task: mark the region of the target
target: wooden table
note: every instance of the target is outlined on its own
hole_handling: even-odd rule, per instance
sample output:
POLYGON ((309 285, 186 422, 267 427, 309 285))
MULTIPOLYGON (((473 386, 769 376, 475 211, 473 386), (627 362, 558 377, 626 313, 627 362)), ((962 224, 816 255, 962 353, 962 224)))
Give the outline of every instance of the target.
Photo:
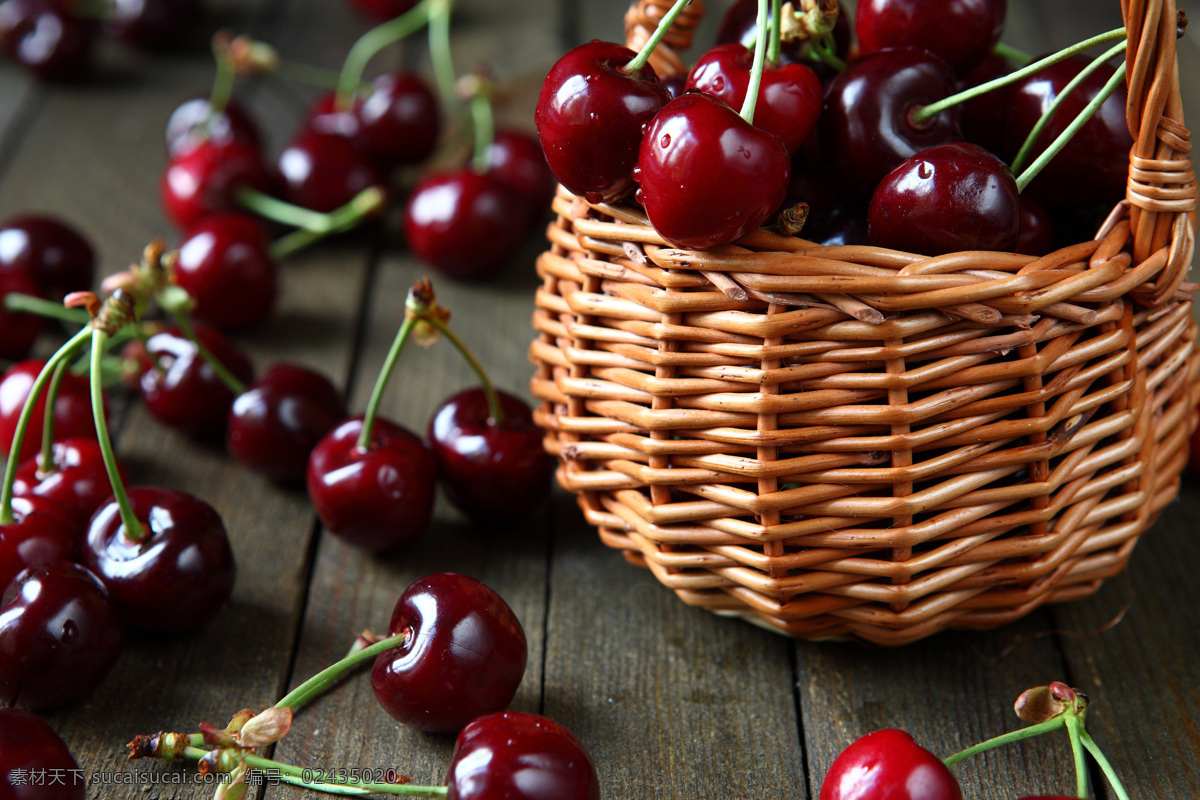
MULTIPOLYGON (((200 720, 222 725, 240 707, 261 708, 345 651, 357 630, 384 630, 396 597, 416 577, 443 570, 463 571, 494 587, 516 609, 530 640, 529 668, 513 708, 546 714, 576 731, 597 760, 606 798, 814 798, 832 758, 858 735, 882 727, 904 727, 939 756, 1020 726, 1010 706, 1024 688, 1063 679, 1094 697, 1090 729, 1109 754, 1134 798, 1200 797, 1200 580, 1200 485, 1191 482, 1135 551, 1130 570, 1087 601, 1038 610, 1022 622, 984 633, 949 633, 896 650, 798 642, 684 606, 652 577, 603 547, 563 492, 512 531, 474 529, 445 504, 421 544, 392 558, 371 558, 322 533, 302 490, 278 488, 231 461, 219 443, 191 441, 153 422, 137 402, 118 403, 119 453, 134 480, 182 488, 208 499, 224 516, 241 569, 233 601, 205 631, 173 639, 132 638, 117 667, 88 702, 46 715, 88 772, 133 775, 139 787, 94 783, 89 798, 207 798, 213 787, 162 783, 183 768, 122 761, 124 743, 140 732, 195 729, 200 720)), ((206 91, 213 72, 205 41, 219 25, 275 43, 285 57, 333 68, 366 25, 336 0, 217 0, 182 53, 150 57, 106 45, 94 75, 78 85, 39 85, 11 65, 0 65, 0 218, 37 209, 73 220, 94 241, 106 273, 125 267, 155 237, 176 237, 157 204, 157 182, 165 162, 161 130, 170 111, 185 97, 206 91)), ((361 410, 401 315, 405 290, 427 271, 403 248, 392 213, 385 229, 321 245, 290 260, 282 270, 283 296, 276 320, 237 339, 260 368, 286 358, 323 370, 345 385, 352 409, 361 410)), ((500 117, 529 126, 537 85, 554 58, 575 42, 621 36, 622 0, 461 0, 453 41, 459 70, 487 64, 509 96, 500 117)), ((393 767, 422 783, 441 780, 453 742, 403 729, 382 712, 360 674, 303 712, 275 757, 311 767, 393 767)), ((438 293, 501 386, 528 395, 535 256, 542 246, 535 235, 500 281, 484 286, 438 281, 438 293)), ((1075 784, 1065 735, 991 753, 957 767, 967 797, 998 800, 1036 792, 1070 792, 1075 784)), ((440 399, 474 381, 463 362, 440 350, 407 352, 385 402, 384 413, 419 431, 440 399)), ((1007 41, 1034 52, 1118 25, 1116 3, 1012 1, 1007 41)), ((238 87, 276 149, 286 140, 312 90, 265 77, 238 87)), ((1193 120, 1200 119, 1197 40, 1193 32, 1180 44, 1193 120)), ((380 59, 428 70, 423 44, 380 59)), ((260 797, 299 797, 288 787, 263 787, 260 797)), ((1097 797, 1113 797, 1095 773, 1097 797)))

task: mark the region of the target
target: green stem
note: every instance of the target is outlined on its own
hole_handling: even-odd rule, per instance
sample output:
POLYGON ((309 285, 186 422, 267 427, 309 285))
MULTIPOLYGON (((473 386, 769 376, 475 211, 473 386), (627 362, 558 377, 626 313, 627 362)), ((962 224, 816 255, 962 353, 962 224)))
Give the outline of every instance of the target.
POLYGON ((1020 66, 1024 66, 1028 64, 1032 61, 1032 57, 1023 51, 1002 42, 997 42, 992 51, 997 55, 1020 66))
POLYGON ((343 64, 336 90, 335 107, 344 110, 352 108, 354 94, 362 84, 366 66, 380 50, 408 36, 428 23, 430 0, 423 0, 404 14, 381 24, 363 34, 350 49, 343 64))
POLYGON ((181 333, 196 346, 197 352, 218 378, 228 389, 236 395, 242 394, 246 389, 246 385, 239 379, 205 346, 197 336, 190 322, 185 314, 173 311, 172 314, 181 333))
MULTIPOLYGON (((622 70, 628 74, 635 75, 645 67, 658 44, 665 36, 680 13, 690 4, 692 0, 676 0, 673 6, 661 20, 650 38, 637 54, 622 70)), ((759 22, 761 27, 765 22, 765 18, 760 15, 759 22)))
POLYGON ((44 413, 41 450, 37 468, 38 474, 47 474, 54 471, 53 450, 55 435, 55 415, 52 410, 56 408, 56 402, 64 375, 69 369, 68 358, 65 358, 56 365, 51 379, 46 390, 46 402, 44 406, 48 413, 44 413))
POLYGON ((369 449, 374 426, 388 381, 396 365, 398 358, 416 323, 416 316, 406 313, 406 317, 393 342, 373 388, 364 416, 362 427, 357 443, 359 450, 365 451, 369 449))
MULTIPOLYGON (((0 524, 11 524, 13 520, 12 502, 17 468, 20 461, 20 454, 35 406, 45 387, 60 364, 70 359, 76 349, 84 343, 91 335, 89 329, 85 328, 77 333, 62 346, 47 362, 36 378, 25 401, 15 429, 6 465, 3 487, 0 491, 0 524)), ((47 415, 52 417, 53 411, 49 410, 47 415)))
POLYGON ((236 192, 237 202, 247 209, 267 219, 294 227, 327 233, 330 227, 329 214, 304 208, 285 201, 249 187, 243 187, 236 192))
MULTIPOLYGON (((308 64, 280 60, 274 71, 280 76, 324 89, 336 90, 340 87, 341 75, 339 71, 308 64)), ((351 99, 357 91, 364 87, 360 84, 352 89, 350 95, 351 99)))
POLYGON ((1033 163, 1016 178, 1018 191, 1023 191, 1052 159, 1057 155, 1074 135, 1094 114, 1124 80, 1126 72, 1126 65, 1123 61, 1101 90, 1084 108, 1067 127, 1037 158, 1033 163))
POLYGON ((281 261, 302 249, 328 236, 351 229, 380 210, 387 201, 386 193, 381 187, 371 186, 361 192, 345 205, 325 215, 320 229, 300 228, 281 237, 270 245, 270 256, 277 261, 281 261))
POLYGON ((433 326, 447 338, 467 361, 481 381, 487 400, 491 422, 498 426, 503 427, 507 421, 498 393, 481 363, 473 353, 448 325, 432 315, 422 318, 433 326))
POLYGON ((215 116, 224 112, 232 96, 236 80, 236 71, 228 52, 218 52, 216 56, 216 68, 213 85, 210 91, 208 117, 204 123, 207 131, 209 121, 215 116))
POLYGON ((955 94, 917 110, 910 115, 912 122, 918 125, 925 124, 942 111, 1001 87, 1014 83, 1051 65, 1060 62, 1095 46, 1126 38, 1126 29, 1122 27, 1090 38, 1008 74, 955 94))
POLYGON ((808 48, 808 52, 818 61, 822 62, 839 72, 845 71, 847 65, 845 61, 836 54, 836 46, 832 34, 826 34, 821 37, 808 48))
POLYGON ((766 59, 773 67, 779 64, 781 49, 782 0, 771 0, 771 21, 766 59))
POLYGON ((1064 727, 1065 723, 1064 716, 1060 715, 1044 722, 994 737, 943 759, 943 763, 947 766, 952 766, 966 759, 994 748, 1043 734, 1064 727))
POLYGON ((1083 745, 1096 761, 1119 800, 1131 800, 1111 764, 1087 731, 1081 727, 1080 736, 1083 745))
POLYGON ((757 29, 753 64, 745 98, 739 114, 748 123, 753 124, 755 110, 765 63, 766 50, 764 37, 768 34, 768 0, 758 0, 758 12, 756 21, 757 29))
POLYGON ((412 635, 410 630, 400 634, 383 639, 365 648, 352 652, 337 662, 311 677, 293 690, 274 705, 279 708, 288 707, 296 710, 324 691, 347 671, 364 661, 372 658, 385 651, 399 647, 412 635))
POLYGON ((1076 797, 1086 799, 1088 796, 1088 785, 1086 765, 1082 746, 1080 733, 1083 724, 1078 716, 1068 713, 1064 717, 1073 755, 1076 777, 1076 797))
POLYGON ((1037 140, 1058 111, 1083 82, 1112 57, 1124 51, 1127 43, 1120 42, 1095 59, 1076 75, 1057 95, 1032 128, 1010 166, 1012 172, 1017 175, 1025 165, 1037 140))
POLYGON ((70 323, 84 325, 88 323, 90 317, 85 309, 67 308, 59 303, 29 295, 18 293, 9 293, 3 297, 3 306, 5 310, 17 312, 29 313, 70 323))
POLYGON ((453 0, 429 0, 433 5, 429 13, 428 41, 435 78, 444 108, 449 116, 453 116, 460 112, 460 104, 456 92, 457 74, 453 61, 450 32, 453 0))
POLYGON ((473 169, 479 173, 485 173, 490 167, 488 152, 494 140, 494 116, 491 102, 486 93, 482 91, 477 93, 471 98, 469 106, 474 133, 474 149, 472 163, 473 169))
POLYGON ((125 539, 135 543, 142 541, 148 533, 134 513, 119 472, 110 436, 104 411, 101 374, 102 362, 108 335, 102 328, 97 327, 91 330, 92 344, 90 385, 92 407, 98 442, 101 450, 103 460, 120 513, 125 532, 125 539))

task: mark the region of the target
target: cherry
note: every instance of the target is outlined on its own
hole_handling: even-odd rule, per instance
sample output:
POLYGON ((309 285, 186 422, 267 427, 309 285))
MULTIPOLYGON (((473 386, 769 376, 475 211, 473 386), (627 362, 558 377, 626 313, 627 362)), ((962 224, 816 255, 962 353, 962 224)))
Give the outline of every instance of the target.
POLYGON ((555 193, 556 183, 547 163, 539 142, 534 136, 516 129, 500 129, 495 132, 493 141, 484 154, 491 175, 523 198, 527 207, 533 211, 534 220, 548 207, 555 193))
MULTIPOLYGON (((1005 153, 1004 136, 1008 86, 1003 86, 966 101, 961 104, 961 125, 965 140, 981 145, 997 155, 1005 153)), ((998 54, 992 53, 965 75, 958 87, 959 91, 964 91, 1009 74, 1012 70, 1007 60, 998 54)))
POLYGON ((870 241, 876 246, 933 256, 964 250, 1014 251, 1018 239, 1020 203, 1016 181, 1006 165, 982 147, 967 143, 953 143, 923 150, 906 160, 883 179, 873 194, 868 211, 870 241))
POLYGON ((956 80, 948 64, 938 56, 917 48, 901 47, 877 52, 863 57, 850 64, 828 87, 824 107, 817 126, 827 175, 843 192, 867 197, 887 173, 921 149, 962 140, 957 109, 942 112, 925 124, 915 125, 908 116, 919 107, 950 95, 956 89, 956 80))
POLYGON ((493 590, 472 578, 452 573, 441 573, 418 580, 407 588, 396 603, 388 628, 390 636, 405 634, 404 645, 378 655, 372 671, 372 687, 378 701, 393 718, 423 731, 441 733, 457 732, 475 717, 507 709, 523 677, 527 658, 526 636, 515 614, 493 590))
POLYGON ((88 239, 65 220, 45 214, 28 214, 8 219, 0 225, 0 272, 25 271, 33 278, 47 298, 59 301, 69 292, 88 290, 92 287, 95 269, 95 253, 88 239))
POLYGON ((637 195, 657 233, 674 246, 688 248, 708 248, 733 241, 762 225, 783 203, 790 174, 790 157, 780 137, 753 126, 722 101, 708 95, 692 93, 670 102, 653 120, 643 140, 635 176, 639 184, 637 195))
POLYGON ((445 781, 448 786, 447 800, 600 800, 599 780, 593 761, 584 747, 570 731, 547 718, 532 714, 509 711, 483 716, 467 725, 457 737, 445 781))
POLYGON ((573 193, 593 202, 616 202, 631 194, 635 188, 632 171, 637 161, 644 128, 671 98, 651 67, 645 67, 633 76, 622 69, 636 56, 629 48, 612 43, 593 41, 570 50, 553 67, 542 85, 535 113, 537 131, 550 169, 560 183, 573 193))
POLYGON ((14 492, 15 497, 46 498, 55 502, 85 528, 93 514, 112 494, 98 442, 87 438, 70 438, 54 442, 52 449, 52 470, 41 470, 40 453, 21 463, 15 475, 14 492))
POLYGON ((1020 198, 1020 217, 1018 242, 1015 249, 1016 253, 1039 256, 1045 255, 1055 250, 1055 233, 1053 223, 1049 213, 1043 205, 1033 198, 1022 194, 1020 198))
POLYGON ((417 0, 349 0, 353 5, 373 19, 379 21, 384 21, 397 17, 410 10, 416 4, 417 0))
POLYGON ((0 608, 0 702, 33 710, 47 709, 71 704, 89 695, 113 667, 123 647, 124 634, 105 587, 96 576, 79 564, 58 561, 38 565, 24 570, 5 590, 0 608))
POLYGON ((42 291, 34 277, 25 270, 13 269, 0 265, 0 358, 11 360, 23 359, 28 355, 43 325, 43 318, 33 314, 8 310, 3 305, 4 297, 11 293, 42 297, 42 291))
POLYGON ((271 184, 259 150, 254 146, 238 139, 224 141, 205 139, 190 149, 182 150, 169 161, 161 181, 161 195, 164 208, 170 218, 182 228, 187 228, 204 216, 219 212, 237 210, 238 204, 236 197, 237 191, 245 187, 265 192, 271 184))
POLYGON ((361 132, 361 128, 357 115, 351 110, 338 109, 336 92, 330 91, 320 94, 310 106, 303 127, 308 130, 319 134, 337 136, 349 139, 356 148, 365 153, 367 144, 361 132))
POLYGON ((435 94, 420 76, 410 71, 379 74, 372 82, 370 93, 356 105, 355 112, 361 134, 365 139, 368 153, 381 167, 390 168, 398 165, 419 163, 430 157, 435 149, 441 129, 438 102, 435 94))
POLYGON ((870 733, 858 739, 839 754, 829 768, 819 791, 819 800, 961 800, 961 789, 953 774, 936 756, 918 745, 908 733, 892 728, 870 733))
POLYGON ((195 0, 110 0, 104 26, 109 34, 135 47, 151 51, 167 51, 176 45, 182 33, 197 15, 197 4, 195 0))
POLYGON ((82 562, 102 579, 127 624, 159 634, 197 629, 209 621, 229 599, 235 582, 236 566, 222 520, 212 506, 189 494, 164 488, 142 486, 127 490, 133 514, 143 527, 144 538, 132 540, 122 519, 116 499, 99 508, 91 520, 82 562))
MULTIPOLYGON (((757 33, 757 0, 737 0, 725 13, 720 22, 715 40, 718 45, 734 42, 750 47, 755 42, 757 33)), ((832 33, 836 55, 845 59, 850 50, 851 34, 849 18, 840 2, 839 9, 832 33)), ((782 42, 780 54, 783 63, 799 62, 804 63, 807 42, 801 39, 788 42, 782 42)))
POLYGON ((0 708, 0 796, 10 800, 85 800, 86 786, 78 765, 66 745, 50 726, 34 714, 21 708, 0 708), (46 774, 63 774, 63 781, 33 786, 25 776, 42 771, 46 774))
POLYGON ((91 21, 76 17, 49 0, 4 0, 0 5, 0 46, 9 58, 43 79, 52 80, 77 79, 85 73, 89 65, 95 37, 95 27, 91 21))
POLYGON ((173 281, 186 290, 195 303, 193 314, 198 319, 225 330, 243 329, 259 323, 268 317, 273 309, 277 293, 277 266, 271 255, 266 231, 256 218, 247 215, 227 213, 206 216, 188 228, 173 270, 173 281))
POLYGON ((249 114, 233 100, 229 100, 221 111, 214 112, 207 97, 196 97, 185 101, 175 108, 168 120, 165 131, 166 144, 169 157, 173 159, 191 150, 204 141, 211 141, 220 146, 237 139, 257 151, 261 151, 263 138, 257 124, 249 114))
POLYGON ((4 587, 26 567, 49 561, 78 561, 83 528, 59 503, 44 497, 15 497, 12 502, 13 523, 0 524, 0 587, 4 587))
POLYGON ((368 158, 347 137, 310 130, 301 131, 281 152, 277 161, 277 169, 285 199, 294 205, 320 212, 330 212, 344 205, 368 187, 386 187, 385 180, 368 158))
MULTIPOLYGON (((821 110, 823 90, 815 73, 805 65, 797 63, 773 65, 768 63, 763 73, 754 119, 754 126, 779 135, 790 153, 795 153, 813 128, 821 110)), ((698 60, 689 73, 686 88, 699 90, 719 98, 733 108, 741 108, 748 90, 753 59, 753 52, 737 42, 712 48, 698 60)))
POLYGON ((965 74, 988 55, 1003 33, 1006 8, 1006 0, 859 0, 855 14, 855 31, 861 53, 865 55, 885 48, 910 46, 926 49, 945 59, 958 74, 965 74))
POLYGON ((486 394, 482 388, 472 388, 459 393, 443 402, 435 411, 430 422, 428 437, 438 462, 443 488, 449 501, 477 522, 490 524, 508 521, 526 515, 547 497, 554 464, 543 448, 543 431, 536 424, 528 407, 522 400, 504 392, 497 392, 505 415, 504 423, 498 424, 491 418, 486 394))
POLYGON ((435 495, 436 461, 429 447, 417 435, 378 416, 371 430, 370 447, 363 449, 356 443, 364 425, 361 416, 344 421, 325 436, 312 450, 307 469, 307 490, 317 514, 330 532, 350 544, 371 552, 385 552, 409 544, 422 534, 431 519, 435 495))
POLYGON ((432 173, 421 180, 414 188, 405 208, 404 231, 410 248, 417 257, 447 276, 465 281, 483 281, 494 277, 521 245, 531 212, 522 199, 491 173, 480 173, 467 166, 453 171, 432 173))
POLYGON ((226 436, 227 449, 240 462, 278 482, 295 482, 304 480, 310 454, 317 443, 348 414, 340 393, 325 375, 297 365, 280 363, 274 365, 252 385, 235 399, 229 412, 226 436))
MULTIPOLYGON (((58 395, 54 403, 55 425, 55 438, 59 440, 71 438, 95 438, 94 422, 91 409, 90 389, 87 378, 73 374, 68 370, 63 374, 58 395)), ((33 384, 46 363, 44 359, 33 359, 19 362, 10 367, 0 379, 0 446, 7 450, 11 447, 20 415, 33 384)), ((47 396, 43 393, 37 400, 18 457, 21 462, 29 458, 40 450, 47 396)))
MULTIPOLYGON (((204 436, 221 431, 236 394, 221 381, 217 374, 201 355, 196 345, 184 335, 177 326, 173 326, 151 337, 146 344, 143 366, 147 367, 140 377, 139 390, 149 412, 158 420, 171 427, 193 436, 204 436)), ((197 323, 194 333, 208 351, 244 384, 253 381, 253 369, 249 359, 216 329, 197 323)))

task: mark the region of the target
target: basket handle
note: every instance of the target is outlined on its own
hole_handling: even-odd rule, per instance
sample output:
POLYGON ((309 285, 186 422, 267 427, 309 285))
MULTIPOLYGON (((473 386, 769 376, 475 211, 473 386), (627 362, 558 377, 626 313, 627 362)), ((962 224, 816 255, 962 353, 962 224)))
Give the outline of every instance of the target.
MULTIPOLYGON (((683 9, 651 56, 648 62, 660 79, 687 72, 687 67, 678 53, 691 47, 695 30, 703 18, 705 11, 703 0, 692 0, 689 6, 683 9)), ((660 22, 674 4, 673 0, 636 0, 625 15, 626 45, 636 52, 648 41, 660 22)))

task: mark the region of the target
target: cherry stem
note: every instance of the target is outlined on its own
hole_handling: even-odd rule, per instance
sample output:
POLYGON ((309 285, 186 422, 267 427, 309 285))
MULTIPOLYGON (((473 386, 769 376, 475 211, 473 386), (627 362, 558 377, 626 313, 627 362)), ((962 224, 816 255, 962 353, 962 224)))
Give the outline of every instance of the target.
POLYGON ((1084 126, 1124 80, 1126 72, 1126 64, 1122 62, 1101 90, 1082 110, 1066 128, 1016 179, 1018 191, 1023 191, 1052 159, 1062 150, 1079 129, 1084 126))
POLYGON ((402 350, 418 320, 414 315, 406 313, 405 320, 398 331, 375 383, 365 412, 361 431, 356 444, 359 450, 364 451, 369 450, 374 426, 386 387, 402 350))
POLYGON ((782 16, 782 0, 771 0, 770 32, 766 57, 767 62, 773 66, 778 66, 780 59, 782 40, 781 36, 782 16))
POLYGON ((997 42, 993 48, 993 53, 1020 66, 1024 66, 1028 64, 1032 61, 1032 56, 1025 52, 1002 42, 997 42))
POLYGON ((432 314, 421 318, 434 327, 448 339, 471 366, 480 380, 488 403, 490 422, 502 428, 506 423, 506 416, 498 394, 482 364, 473 353, 448 325, 432 314))
POLYGON ((986 751, 1015 742, 1047 733, 1064 727, 1066 723, 1063 715, 1059 715, 1043 722, 994 737, 965 749, 944 759, 943 763, 948 767, 986 751))
POLYGON ((236 395, 240 395, 246 391, 246 385, 239 379, 207 348, 197 336, 193 327, 185 314, 172 310, 172 315, 182 334, 197 347, 197 352, 218 378, 228 389, 236 395))
POLYGON ((46 400, 45 407, 48 413, 44 413, 43 424, 42 441, 39 459, 37 463, 37 474, 41 476, 51 474, 55 471, 53 456, 53 449, 55 434, 55 414, 51 412, 56 406, 56 402, 64 375, 69 368, 68 359, 64 359, 56 365, 46 391, 46 400))
POLYGON ((360 650, 354 650, 337 662, 306 680, 274 705, 278 708, 288 707, 295 711, 322 693, 342 677, 345 673, 359 664, 384 652, 401 646, 413 636, 410 629, 399 634, 381 640, 360 650))
POLYGON ((1086 799, 1088 795, 1088 782, 1084 750, 1082 746, 1080 733, 1082 726, 1081 720, 1073 714, 1069 714, 1063 717, 1068 734, 1072 751, 1076 777, 1076 797, 1086 799))
POLYGON ((450 32, 453 0, 428 0, 433 4, 429 14, 428 40, 431 60, 435 78, 443 104, 449 114, 457 114, 461 107, 456 93, 457 73, 453 62, 450 32))
POLYGON ((343 206, 329 213, 306 211, 311 215, 320 214, 321 219, 314 217, 310 218, 310 222, 318 222, 318 227, 304 226, 283 236, 272 243, 270 247, 270 255, 275 261, 280 261, 327 236, 351 229, 380 210, 386 202, 386 192, 378 186, 370 186, 363 190, 343 206))
POLYGON ((348 52, 339 76, 335 97, 335 109, 344 111, 352 108, 355 94, 363 83, 363 76, 368 63, 382 49, 405 38, 429 22, 429 5, 435 0, 423 0, 403 15, 379 25, 363 34, 354 44, 348 52))
POLYGON ((675 20, 684 9, 691 4, 692 0, 676 0, 673 6, 662 18, 652 35, 630 62, 623 67, 623 71, 631 75, 637 75, 647 64, 656 47, 668 32, 675 20))
MULTIPOLYGON (((304 63, 280 60, 275 68, 275 74, 303 83, 325 89, 336 90, 341 86, 342 76, 339 71, 304 63)), ((357 92, 367 86, 361 82, 350 89, 351 100, 357 92)), ((350 110, 334 105, 337 110, 350 110)))
POLYGON ((1085 728, 1080 727, 1080 737, 1083 745, 1092 756, 1099 766, 1119 800, 1130 800, 1129 796, 1111 764, 1085 728))
POLYGON ((942 111, 987 93, 995 89, 1012 84, 1047 67, 1060 62, 1095 46, 1126 38, 1126 29, 1122 27, 1087 39, 1006 75, 954 94, 916 110, 910 115, 910 119, 917 125, 926 123, 942 111))
MULTIPOLYGON (((13 520, 12 502, 16 475, 23 443, 36 404, 51 377, 60 364, 69 360, 77 348, 81 346, 92 334, 85 328, 74 335, 50 358, 39 373, 30 390, 18 419, 6 464, 3 487, 0 491, 0 524, 11 524, 13 520)), ((47 408, 47 416, 53 416, 53 408, 47 408)))
POLYGON ((29 313, 70 323, 85 325, 91 319, 86 310, 78 308, 67 308, 58 303, 31 295, 13 292, 3 296, 3 306, 6 311, 29 313))
POLYGON ((96 327, 91 330, 92 343, 90 383, 92 408, 97 437, 106 471, 119 509, 124 529, 124 536, 128 540, 137 544, 147 537, 147 531, 135 515, 119 472, 104 412, 102 388, 102 360, 109 335, 102 327, 96 327))
POLYGON ((223 50, 214 48, 216 67, 213 84, 210 91, 208 116, 205 121, 206 128, 213 117, 224 112, 232 96, 236 81, 236 68, 227 48, 223 50))
POLYGON ((478 173, 486 173, 490 167, 488 152, 494 141, 495 134, 494 117, 491 101, 486 91, 477 91, 471 98, 469 106, 474 133, 474 149, 472 161, 472 168, 478 173))
POLYGON ((753 124, 755 110, 765 64, 766 38, 768 31, 768 0, 758 0, 758 11, 756 21, 757 29, 753 63, 746 95, 739 114, 748 124, 753 124))

